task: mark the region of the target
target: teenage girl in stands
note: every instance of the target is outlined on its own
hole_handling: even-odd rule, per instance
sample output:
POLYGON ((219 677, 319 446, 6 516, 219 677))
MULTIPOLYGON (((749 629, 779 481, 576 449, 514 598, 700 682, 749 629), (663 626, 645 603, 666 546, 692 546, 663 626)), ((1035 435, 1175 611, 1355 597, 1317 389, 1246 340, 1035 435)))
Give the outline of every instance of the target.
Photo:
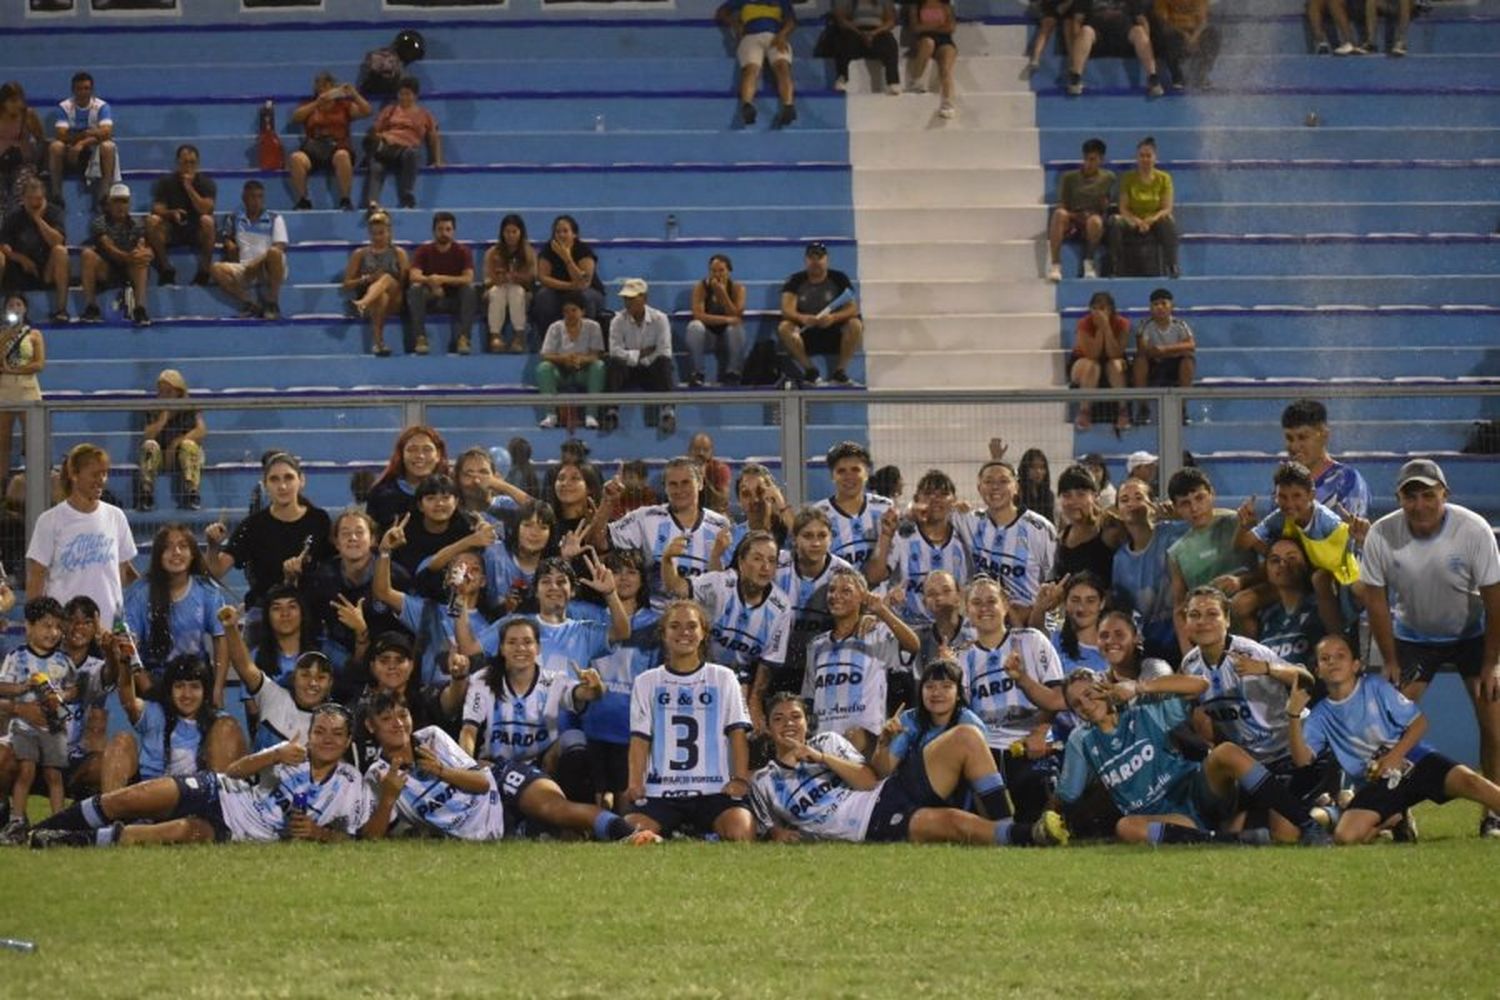
MULTIPOLYGON (((153 678, 159 678, 167 662, 182 656, 194 656, 206 662, 227 667, 224 632, 216 614, 224 602, 223 593, 211 579, 191 528, 183 524, 168 524, 157 531, 153 540, 150 565, 144 578, 135 582, 125 595, 125 619, 136 637, 142 661, 153 678)), ((222 706, 223 671, 216 671, 214 703, 222 706)))
POLYGON ((938 112, 939 116, 946 119, 954 117, 956 112, 953 104, 954 84, 954 67, 958 51, 953 36, 956 29, 956 18, 950 0, 921 0, 908 8, 908 31, 913 39, 912 48, 913 57, 909 75, 909 90, 918 93, 925 91, 924 79, 929 61, 935 57, 938 68, 941 101, 938 112))
POLYGON ((399 317, 404 299, 406 279, 409 269, 409 258, 404 249, 392 243, 392 228, 389 214, 377 210, 368 217, 369 243, 355 250, 349 260, 342 282, 342 289, 351 296, 350 306, 360 318, 370 318, 372 333, 372 353, 379 358, 389 356, 391 352, 384 342, 384 331, 387 318, 393 315, 399 317))
POLYGON ((487 306, 488 348, 490 352, 522 353, 526 346, 527 312, 537 272, 537 255, 528 240, 524 219, 518 214, 508 214, 501 220, 496 243, 484 254, 485 296, 487 306), (503 338, 504 327, 508 322, 512 335, 508 341, 503 338))
POLYGON ((387 465, 371 488, 366 508, 382 533, 400 516, 416 510, 415 490, 418 484, 433 473, 449 474, 450 470, 445 441, 434 428, 423 425, 414 425, 405 429, 397 438, 387 465))

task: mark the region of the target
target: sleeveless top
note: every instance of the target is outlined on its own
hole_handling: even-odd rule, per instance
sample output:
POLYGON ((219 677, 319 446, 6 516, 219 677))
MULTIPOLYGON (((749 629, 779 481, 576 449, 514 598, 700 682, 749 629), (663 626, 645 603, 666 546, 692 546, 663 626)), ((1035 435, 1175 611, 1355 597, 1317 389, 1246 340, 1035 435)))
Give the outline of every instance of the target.
POLYGON ((387 274, 399 279, 400 275, 400 267, 395 246, 393 245, 382 250, 377 250, 367 246, 361 260, 360 275, 365 276, 387 274))

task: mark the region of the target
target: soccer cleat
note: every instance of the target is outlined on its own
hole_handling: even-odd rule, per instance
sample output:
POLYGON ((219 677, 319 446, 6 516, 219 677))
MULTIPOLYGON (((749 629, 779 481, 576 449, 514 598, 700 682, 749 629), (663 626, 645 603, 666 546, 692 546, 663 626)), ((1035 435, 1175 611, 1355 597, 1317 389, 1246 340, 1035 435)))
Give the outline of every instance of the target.
POLYGON ((1500 815, 1490 811, 1481 821, 1479 831, 1480 838, 1493 839, 1500 839, 1500 815))
POLYGON ((1050 265, 1046 276, 1047 280, 1056 283, 1061 282, 1063 276, 1060 264, 1055 263, 1050 265))
POLYGON ((653 831, 645 829, 638 829, 633 833, 617 842, 619 843, 634 846, 646 846, 665 843, 661 835, 653 831))
POLYGON ((32 849, 47 849, 55 847, 92 847, 97 845, 96 833, 91 830, 72 830, 38 829, 31 832, 26 840, 32 849))
POLYGON ((1330 833, 1316 822, 1302 829, 1299 839, 1300 846, 1319 847, 1333 847, 1333 839, 1330 833))
POLYGON ((549 413, 539 421, 538 426, 541 429, 552 429, 558 427, 558 419, 556 414, 549 413))
POLYGON ((1046 810, 1033 825, 1031 831, 1033 846, 1066 846, 1070 838, 1070 833, 1061 814, 1053 810, 1046 810))
POLYGON ((87 324, 95 324, 102 323, 103 319, 100 308, 97 303, 90 302, 83 310, 80 314, 80 322, 87 324))

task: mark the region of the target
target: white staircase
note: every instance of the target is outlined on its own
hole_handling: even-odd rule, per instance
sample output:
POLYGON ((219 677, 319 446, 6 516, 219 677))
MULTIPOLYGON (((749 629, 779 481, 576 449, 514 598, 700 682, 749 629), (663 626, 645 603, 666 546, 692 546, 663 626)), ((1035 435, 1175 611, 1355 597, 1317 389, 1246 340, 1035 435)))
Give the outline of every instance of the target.
MULTIPOLYGON (((1040 388, 1064 384, 1054 287, 1042 278, 1046 213, 1034 98, 1022 76, 1026 32, 1023 27, 964 24, 958 30, 956 118, 939 118, 935 67, 929 70, 929 94, 886 95, 876 63, 852 67, 847 108, 868 380, 872 388, 1040 388)), ((1060 458, 1070 455, 1072 435, 1061 406, 870 407, 871 446, 878 464, 901 464, 910 487, 923 469, 935 465, 955 476, 965 494, 990 436, 1016 440, 1017 448, 1035 445, 1060 458)))

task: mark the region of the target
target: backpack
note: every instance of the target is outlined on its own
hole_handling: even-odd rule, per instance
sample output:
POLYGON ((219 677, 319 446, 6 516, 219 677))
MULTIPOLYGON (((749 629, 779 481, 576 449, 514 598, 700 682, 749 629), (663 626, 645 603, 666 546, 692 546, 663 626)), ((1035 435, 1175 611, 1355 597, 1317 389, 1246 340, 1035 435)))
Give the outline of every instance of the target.
POLYGON ((360 91, 367 96, 392 96, 397 92, 399 83, 403 75, 404 65, 394 49, 387 47, 373 49, 365 54, 360 67, 357 86, 360 91))
POLYGON ((1463 450, 1467 454, 1500 454, 1500 421, 1494 420, 1475 421, 1463 450))
POLYGON ((803 375, 795 364, 779 353, 775 339, 762 339, 757 341, 746 358, 740 383, 747 386, 761 386, 776 385, 785 380, 794 381, 803 375))

